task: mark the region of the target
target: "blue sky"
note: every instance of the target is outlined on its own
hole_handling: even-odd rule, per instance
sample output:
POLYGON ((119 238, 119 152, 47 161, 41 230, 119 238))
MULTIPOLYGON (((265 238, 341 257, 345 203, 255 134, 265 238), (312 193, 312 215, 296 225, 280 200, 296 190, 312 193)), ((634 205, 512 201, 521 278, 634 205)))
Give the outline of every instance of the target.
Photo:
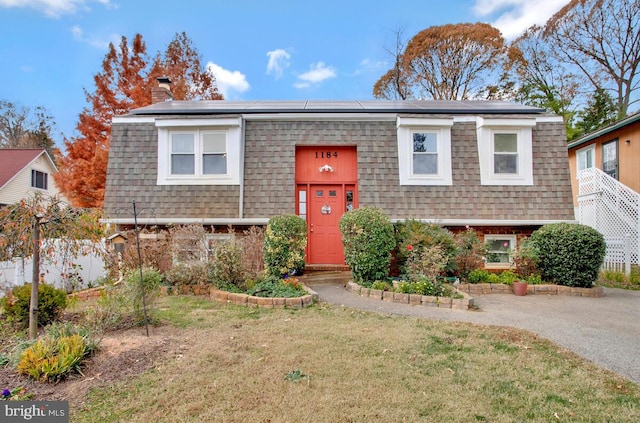
POLYGON ((73 137, 79 113, 87 106, 84 91, 94 92, 93 77, 99 71, 109 43, 118 44, 122 36, 132 39, 136 33, 141 33, 151 55, 164 50, 176 33, 185 31, 201 54, 204 62, 214 70, 220 89, 227 99, 372 99, 372 85, 390 66, 396 32, 402 28, 405 40, 431 26, 463 22, 487 22, 500 29, 507 39, 513 39, 533 23, 542 24, 569 0, 399 0, 383 3, 366 0, 287 0, 201 1, 185 0, 168 2, 139 0, 0 0, 0 92, 0 99, 30 107, 45 106, 58 124, 54 136, 59 144, 63 136, 73 137))

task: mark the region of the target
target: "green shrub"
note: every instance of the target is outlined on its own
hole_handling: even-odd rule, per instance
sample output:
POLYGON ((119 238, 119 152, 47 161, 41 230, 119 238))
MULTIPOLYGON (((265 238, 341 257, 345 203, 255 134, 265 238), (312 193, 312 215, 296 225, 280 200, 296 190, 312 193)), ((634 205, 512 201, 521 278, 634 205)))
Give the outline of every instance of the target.
POLYGON ((391 252, 395 245, 393 225, 383 210, 376 207, 363 207, 344 214, 340 220, 339 225, 342 235, 346 262, 350 269, 355 282, 372 281, 388 278, 391 259, 391 252))
POLYGON ((494 284, 498 284, 503 283, 503 282, 498 274, 494 273, 489 273, 486 280, 486 283, 494 284))
POLYGON ((396 224, 396 234, 395 235, 397 247, 395 256, 400 267, 401 272, 406 273, 406 268, 403 266, 410 255, 410 251, 407 247, 412 246, 413 251, 421 251, 426 248, 437 246, 441 249, 446 261, 445 266, 443 270, 447 273, 452 273, 455 269, 455 258, 457 253, 457 249, 453 234, 448 230, 436 224, 423 222, 412 219, 396 224))
POLYGON ((513 271, 509 270, 505 271, 504 271, 499 275, 500 281, 500 283, 508 285, 513 285, 514 282, 523 279, 513 271))
POLYGON ((264 255, 265 268, 269 274, 277 277, 281 277, 285 275, 298 275, 303 273, 305 262, 305 250, 307 243, 307 229, 306 222, 301 217, 294 215, 281 215, 273 217, 269 220, 265 234, 264 255))
POLYGON ((533 232, 530 239, 539 254, 538 266, 542 279, 554 282, 561 285, 576 287, 592 287, 594 282, 597 278, 605 255, 606 245, 603 236, 593 228, 579 224, 559 223, 546 225, 533 232))
POLYGON ((481 283, 488 283, 490 273, 487 270, 483 269, 475 269, 471 271, 470 271, 467 277, 467 281, 470 283, 474 284, 481 283))
POLYGON ((241 243, 234 237, 229 240, 221 244, 216 248, 213 259, 209 262, 209 280, 215 284, 219 288, 233 286, 237 287, 238 291, 246 289, 247 275, 246 268, 243 259, 243 251, 241 243))
MULTIPOLYGON (((58 319, 62 312, 67 307, 68 301, 66 292, 47 284, 38 284, 38 326, 45 326, 58 319)), ((28 327, 31 295, 31 284, 25 284, 25 285, 14 288, 11 295, 1 298, 2 306, 8 319, 17 322, 24 327, 28 327)))
POLYGON ((379 281, 373 281, 371 284, 370 288, 373 289, 385 291, 389 290, 390 286, 386 281, 382 281, 378 280, 379 281))

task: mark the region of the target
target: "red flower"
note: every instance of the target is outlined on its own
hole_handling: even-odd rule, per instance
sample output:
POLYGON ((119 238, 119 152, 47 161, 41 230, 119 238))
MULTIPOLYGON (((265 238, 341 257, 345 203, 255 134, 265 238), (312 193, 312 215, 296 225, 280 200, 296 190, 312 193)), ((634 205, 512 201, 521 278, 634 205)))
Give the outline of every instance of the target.
POLYGON ((413 250, 413 246, 411 245, 407 245, 407 249, 408 251, 412 251, 413 250))

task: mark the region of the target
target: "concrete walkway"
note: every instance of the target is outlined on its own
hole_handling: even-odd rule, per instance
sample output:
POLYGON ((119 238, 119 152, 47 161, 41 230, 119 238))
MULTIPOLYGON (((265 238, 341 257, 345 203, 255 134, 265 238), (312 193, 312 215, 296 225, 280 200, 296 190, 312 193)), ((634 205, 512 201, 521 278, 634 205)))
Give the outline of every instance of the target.
POLYGON ((304 278, 307 285, 319 295, 320 300, 332 304, 374 312, 491 325, 515 327, 531 331, 579 355, 640 385, 640 291, 630 291, 618 289, 605 289, 605 298, 595 298, 549 295, 532 295, 521 297, 508 294, 498 294, 474 296, 475 304, 479 307, 479 311, 445 309, 388 302, 365 298, 344 289, 345 273, 336 273, 333 278, 308 276, 304 278))

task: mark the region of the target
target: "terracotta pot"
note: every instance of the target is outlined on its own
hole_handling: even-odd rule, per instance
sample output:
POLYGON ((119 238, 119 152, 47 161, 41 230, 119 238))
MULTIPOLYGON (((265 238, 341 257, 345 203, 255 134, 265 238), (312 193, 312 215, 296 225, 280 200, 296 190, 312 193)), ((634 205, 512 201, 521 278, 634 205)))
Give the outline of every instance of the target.
POLYGON ((513 286, 514 294, 518 296, 525 296, 527 292, 527 288, 528 286, 527 282, 518 281, 514 281, 513 286))

